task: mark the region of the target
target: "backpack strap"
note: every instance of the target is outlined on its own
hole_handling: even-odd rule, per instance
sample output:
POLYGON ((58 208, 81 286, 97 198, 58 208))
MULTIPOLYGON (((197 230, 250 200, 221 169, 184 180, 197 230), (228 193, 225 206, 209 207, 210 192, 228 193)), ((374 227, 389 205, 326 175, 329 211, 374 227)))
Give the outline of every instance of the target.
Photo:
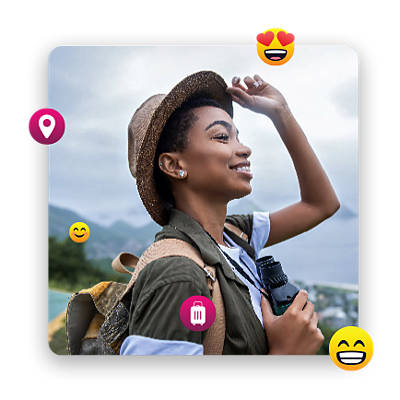
POLYGON ((247 242, 248 240, 248 236, 237 227, 229 223, 225 223, 224 226, 229 230, 233 232, 238 236, 243 239, 247 242))
POLYGON ((227 235, 238 245, 243 248, 252 259, 255 263, 255 258, 256 256, 254 248, 248 243, 248 235, 242 231, 241 230, 241 229, 234 225, 229 223, 225 223, 224 225, 224 229, 227 235))
POLYGON ((218 282, 216 278, 216 271, 215 267, 206 265, 203 260, 198 250, 189 244, 179 239, 163 239, 152 244, 143 254, 138 260, 136 256, 129 257, 129 253, 121 253, 113 262, 113 267, 128 261, 127 265, 135 268, 130 281, 120 299, 121 300, 132 288, 140 272, 146 265, 152 261, 163 258, 177 256, 186 257, 192 260, 202 269, 207 273, 207 283, 210 290, 213 302, 216 308, 216 318, 213 324, 208 330, 203 346, 205 355, 218 355, 222 354, 225 337, 226 326, 225 311, 223 299, 218 282))
POLYGON ((124 274, 128 274, 132 275, 133 273, 125 268, 125 266, 131 267, 132 268, 136 268, 139 258, 136 256, 130 253, 120 253, 112 262, 112 268, 118 273, 124 274))
MULTIPOLYGON (((216 309, 216 316, 215 320, 213 324, 208 330, 203 344, 204 350, 204 355, 220 355, 222 354, 225 338, 226 326, 225 309, 223 299, 218 280, 215 279, 212 286, 212 292, 211 290, 212 300, 216 309)), ((216 267, 208 266, 205 268, 212 270, 212 275, 216 277, 215 268, 216 267)), ((211 281, 208 277, 207 282, 211 281)))

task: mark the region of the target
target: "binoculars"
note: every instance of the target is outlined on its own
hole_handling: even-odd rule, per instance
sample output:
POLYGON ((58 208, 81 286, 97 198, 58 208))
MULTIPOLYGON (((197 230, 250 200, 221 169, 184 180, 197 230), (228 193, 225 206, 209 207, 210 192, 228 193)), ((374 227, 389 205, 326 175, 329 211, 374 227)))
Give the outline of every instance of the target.
POLYGON ((289 282, 287 276, 283 270, 280 262, 276 261, 273 256, 266 256, 256 260, 256 265, 257 271, 261 279, 261 282, 263 287, 269 295, 267 298, 275 315, 282 315, 294 300, 299 291, 297 287, 289 282))

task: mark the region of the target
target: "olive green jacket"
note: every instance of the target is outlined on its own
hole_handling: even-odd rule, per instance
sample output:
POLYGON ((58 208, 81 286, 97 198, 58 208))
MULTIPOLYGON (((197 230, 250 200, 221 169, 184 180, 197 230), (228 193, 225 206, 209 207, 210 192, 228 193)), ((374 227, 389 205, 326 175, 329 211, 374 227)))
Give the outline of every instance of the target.
MULTIPOLYGON (((184 257, 169 257, 150 262, 140 273, 133 289, 129 323, 129 335, 138 335, 156 339, 184 341, 203 344, 207 331, 199 332, 191 331, 182 324, 180 317, 180 307, 187 298, 200 295, 211 299, 205 273, 191 260, 184 257)), ((216 272, 224 302, 226 318, 226 331, 223 354, 268 354, 268 346, 265 332, 259 320, 253 310, 249 291, 246 285, 236 276, 220 251, 200 225, 193 218, 175 209, 171 209, 169 224, 156 234, 155 241, 170 238, 180 239, 196 247, 200 252, 205 263, 216 267, 216 272)), ((228 216, 225 221, 236 226, 249 236, 247 242, 232 232, 225 229, 226 233, 254 259, 255 251, 248 243, 251 239, 253 220, 253 214, 228 216)))

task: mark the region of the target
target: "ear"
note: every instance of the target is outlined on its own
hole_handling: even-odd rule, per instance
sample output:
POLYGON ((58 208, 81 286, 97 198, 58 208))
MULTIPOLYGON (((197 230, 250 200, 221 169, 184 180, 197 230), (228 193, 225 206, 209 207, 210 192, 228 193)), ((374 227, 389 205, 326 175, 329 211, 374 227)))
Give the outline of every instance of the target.
POLYGON ((158 167, 166 174, 174 178, 181 179, 186 176, 186 172, 182 165, 182 161, 180 160, 178 152, 173 152, 169 153, 163 153, 159 156, 158 163, 158 167), (185 171, 185 175, 183 177, 180 173, 181 170, 185 171))

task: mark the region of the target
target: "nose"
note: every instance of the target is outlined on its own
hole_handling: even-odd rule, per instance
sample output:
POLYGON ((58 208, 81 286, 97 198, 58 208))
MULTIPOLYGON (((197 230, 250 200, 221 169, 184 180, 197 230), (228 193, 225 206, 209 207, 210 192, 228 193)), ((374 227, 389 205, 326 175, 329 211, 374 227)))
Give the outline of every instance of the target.
POLYGON ((238 148, 236 150, 236 155, 241 156, 245 156, 247 160, 247 158, 249 158, 252 153, 252 150, 247 146, 246 146, 239 142, 238 144, 239 144, 238 148))

